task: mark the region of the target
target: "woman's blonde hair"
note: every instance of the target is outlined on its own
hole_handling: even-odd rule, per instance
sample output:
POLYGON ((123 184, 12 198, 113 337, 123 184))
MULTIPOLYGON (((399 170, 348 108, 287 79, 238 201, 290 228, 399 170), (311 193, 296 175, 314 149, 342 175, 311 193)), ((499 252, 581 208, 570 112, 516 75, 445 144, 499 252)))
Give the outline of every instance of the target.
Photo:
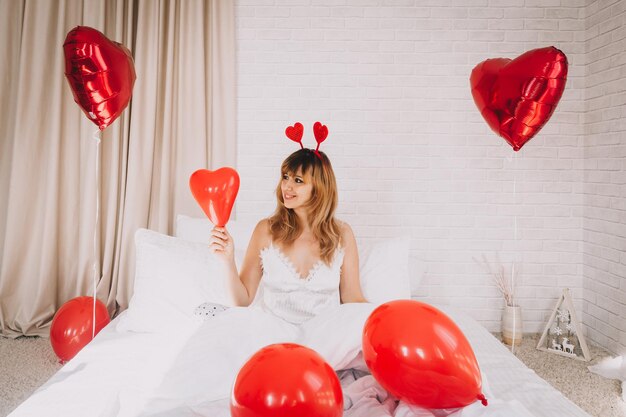
POLYGON ((328 157, 319 150, 317 155, 313 150, 305 148, 293 153, 284 160, 281 167, 281 178, 276 189, 277 207, 275 212, 269 219, 270 230, 273 241, 284 244, 291 244, 302 233, 303 227, 299 223, 294 211, 285 207, 281 188, 282 174, 294 174, 301 170, 302 174, 310 177, 312 184, 312 190, 310 198, 306 204, 308 221, 313 234, 319 243, 321 260, 327 264, 331 263, 336 249, 340 242, 340 227, 334 216, 338 201, 338 196, 335 175, 328 157))

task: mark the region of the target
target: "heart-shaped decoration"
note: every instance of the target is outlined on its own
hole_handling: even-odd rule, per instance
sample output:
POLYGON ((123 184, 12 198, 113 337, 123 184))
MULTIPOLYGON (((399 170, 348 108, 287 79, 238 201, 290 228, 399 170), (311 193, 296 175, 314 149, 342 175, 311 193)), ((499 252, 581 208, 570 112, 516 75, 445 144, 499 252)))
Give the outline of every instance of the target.
POLYGON ((318 121, 314 123, 313 129, 315 138, 317 143, 318 143, 318 146, 327 138, 328 134, 328 129, 326 125, 322 125, 322 123, 318 121))
POLYGON ((299 143, 302 147, 301 139, 302 141, 303 133, 303 126, 301 123, 297 122, 292 126, 288 126, 285 131, 286 136, 293 141, 299 143))
POLYGON ((554 47, 547 47, 529 51, 512 60, 505 58, 488 59, 480 63, 473 69, 470 79, 472 95, 479 110, 491 129, 504 139, 517 151, 527 142, 547 123, 554 111, 563 93, 566 83, 568 67, 567 58, 563 52, 554 47))
POLYGON ((240 183, 239 174, 232 168, 228 167, 224 167, 213 171, 202 169, 195 171, 190 177, 189 183, 192 194, 204 212, 212 223, 217 226, 224 227, 228 221, 238 192, 240 183))
POLYGON ((121 44, 110 40, 103 34, 97 30, 89 27, 77 26, 68 33, 64 42, 65 68, 65 74, 73 93, 74 99, 90 120, 103 130, 108 126, 119 116, 129 103, 136 77, 133 60, 129 50, 121 44))

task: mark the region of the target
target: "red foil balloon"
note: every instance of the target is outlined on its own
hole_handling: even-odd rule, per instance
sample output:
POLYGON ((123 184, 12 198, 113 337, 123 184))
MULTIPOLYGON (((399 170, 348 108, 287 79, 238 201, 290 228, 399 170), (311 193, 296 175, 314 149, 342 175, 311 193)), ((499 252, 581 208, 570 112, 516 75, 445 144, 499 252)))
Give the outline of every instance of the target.
POLYGON ((561 97, 565 87, 568 68, 567 58, 563 52, 553 47, 547 47, 529 51, 512 60, 505 58, 489 59, 480 63, 473 69, 470 79, 472 94, 476 105, 491 129, 504 139, 517 151, 545 125, 553 113, 561 97))
POLYGON ((191 176, 189 182, 190 188, 194 197, 204 212, 213 224, 221 227, 225 226, 229 219, 238 191, 240 182, 237 172, 232 168, 226 166, 215 171, 201 169, 194 172, 191 176))
MULTIPOLYGON (((63 362, 69 361, 86 345, 92 340, 93 328, 93 314, 94 310, 93 297, 81 296, 70 300, 63 304, 56 313, 51 324, 50 335, 50 342, 55 353, 59 358, 63 362)), ((95 314, 95 332, 96 334, 110 322, 110 317, 105 305, 100 301, 96 299, 95 314)))
POLYGON ((398 300, 383 304, 373 311, 364 325, 363 340, 363 353, 366 364, 377 381, 394 396, 409 403, 430 409, 453 408, 464 407, 480 399, 485 406, 487 402, 481 391, 482 382, 480 370, 471 346, 461 331, 449 317, 439 310, 427 304, 412 300, 398 300))
POLYGON ((289 417, 293 416, 320 417, 339 417, 343 415, 343 396, 341 386, 335 371, 312 349, 292 343, 268 345, 253 355, 239 371, 232 390, 231 401, 231 417, 289 417))
POLYGON ((110 40, 103 34, 97 30, 89 27, 77 26, 68 33, 63 46, 65 55, 65 74, 73 93, 75 102, 79 105, 86 115, 92 121, 102 130, 111 124, 119 116, 129 103, 136 77, 133 60, 130 51, 121 44, 110 40))

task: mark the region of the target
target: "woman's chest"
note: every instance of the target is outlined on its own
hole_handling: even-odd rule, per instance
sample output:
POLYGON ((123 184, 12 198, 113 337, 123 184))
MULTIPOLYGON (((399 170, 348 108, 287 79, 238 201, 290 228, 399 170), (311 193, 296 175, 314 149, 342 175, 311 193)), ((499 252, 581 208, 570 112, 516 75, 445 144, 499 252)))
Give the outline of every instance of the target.
POLYGON ((306 278, 313 269, 321 262, 319 245, 310 239, 299 238, 287 247, 278 247, 279 251, 284 255, 289 263, 301 278, 306 278))
POLYGON ((339 272, 337 267, 334 263, 329 266, 319 259, 309 266, 306 267, 306 271, 300 271, 292 259, 287 256, 279 247, 272 245, 263 250, 261 254, 263 271, 264 271, 263 278, 264 285, 274 289, 288 292, 306 290, 317 292, 333 291, 337 289, 339 284, 339 272))

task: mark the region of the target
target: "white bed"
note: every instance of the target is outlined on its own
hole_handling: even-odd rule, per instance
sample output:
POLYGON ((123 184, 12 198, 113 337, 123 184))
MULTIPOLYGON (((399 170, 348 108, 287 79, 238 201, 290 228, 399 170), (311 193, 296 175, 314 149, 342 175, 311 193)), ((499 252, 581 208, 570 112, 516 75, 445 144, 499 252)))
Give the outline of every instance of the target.
MULTIPOLYGON (((127 310, 114 320, 88 345, 12 413, 11 417, 51 416, 142 417, 229 416, 229 394, 238 371, 248 358, 262 347, 272 343, 293 342, 305 345, 315 350, 338 372, 344 392, 344 415, 348 417, 441 417, 442 411, 413 408, 390 397, 366 371, 360 352, 363 325, 375 304, 346 304, 317 316, 301 326, 295 326, 253 308, 230 308, 212 317, 199 318, 193 314, 195 307, 207 301, 219 304, 227 304, 221 271, 203 241, 210 228, 208 221, 202 219, 178 218, 178 239, 142 229, 136 233, 136 267, 133 297, 127 310)), ((590 417, 524 365, 484 328, 460 311, 444 306, 438 306, 455 321, 472 346, 483 376, 483 392, 489 401, 487 408, 477 402, 462 409, 446 412, 453 417, 552 417, 557 416, 590 417)), ((409 239, 398 238, 359 247, 361 283, 366 298, 376 304, 397 298, 410 298, 410 284, 416 285, 420 279, 408 271, 409 239)), ((230 230, 237 242, 246 242, 251 227, 239 227, 231 221, 230 230)))
MULTIPOLYGON (((141 334, 116 330, 122 318, 118 317, 98 335, 94 340, 12 413, 9 417, 36 416, 43 415, 71 417, 76 416, 188 416, 230 416, 228 397, 197 403, 193 406, 184 406, 173 398, 163 401, 159 391, 176 381, 163 381, 168 376, 184 378, 173 366, 182 361, 195 361, 193 355, 189 355, 194 338, 201 337, 207 326, 202 325, 194 326, 170 335, 163 333, 141 334)), ((457 412, 454 416, 519 416, 552 417, 559 415, 574 417, 590 417, 523 364, 503 345, 473 319, 453 308, 438 306, 456 322, 472 345, 481 369, 485 393, 491 405, 484 407, 478 402, 457 412)), ((411 410, 390 400, 385 401, 385 394, 370 376, 363 376, 363 372, 341 371, 340 375, 345 394, 345 416, 426 416, 437 415, 424 410, 411 410)), ((202 381, 202 377, 187 374, 189 384, 202 381)))

